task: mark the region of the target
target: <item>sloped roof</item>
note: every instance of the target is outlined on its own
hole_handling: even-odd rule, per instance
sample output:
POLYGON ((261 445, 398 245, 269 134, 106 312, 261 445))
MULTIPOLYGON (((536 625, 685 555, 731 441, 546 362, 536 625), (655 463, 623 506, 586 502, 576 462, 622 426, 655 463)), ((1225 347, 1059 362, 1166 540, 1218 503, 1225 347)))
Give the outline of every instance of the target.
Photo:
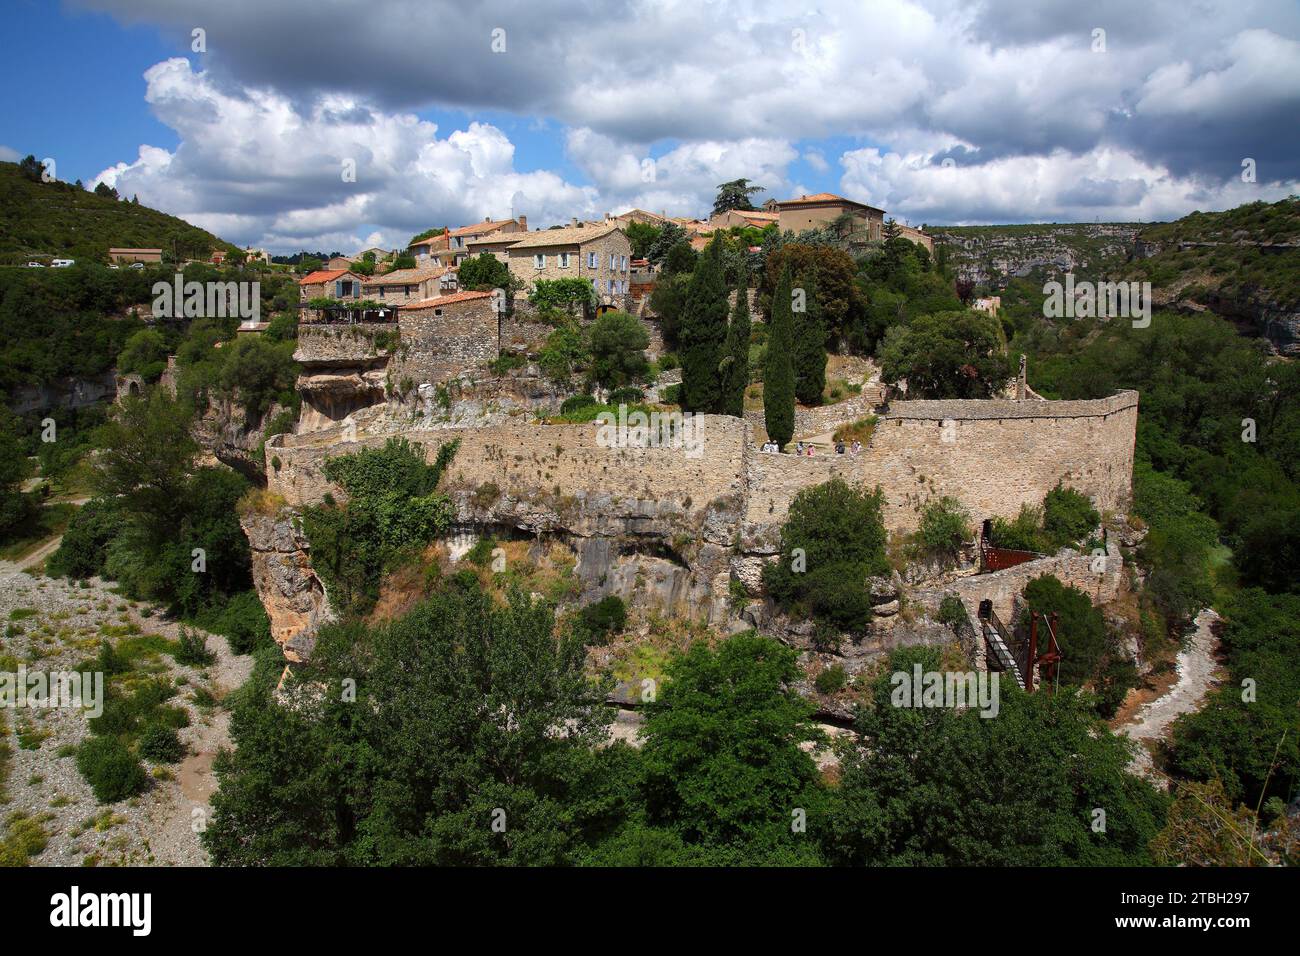
POLYGON ((407 311, 418 309, 437 307, 467 301, 491 297, 492 293, 485 291, 462 291, 413 303, 409 303, 401 308, 407 311))
POLYGON ((881 210, 868 204, 849 199, 845 197, 834 194, 824 192, 810 195, 803 195, 797 198, 777 201, 778 207, 808 203, 841 203, 860 206, 882 212, 881 210))
POLYGON ((479 235, 497 231, 512 223, 518 225, 517 220, 510 219, 497 221, 486 221, 450 230, 449 236, 460 236, 479 235))
POLYGON ((308 274, 298 281, 300 285, 315 284, 332 281, 344 275, 352 274, 348 269, 337 269, 335 270, 318 270, 308 274))
POLYGON ((373 276, 365 280, 363 284, 367 286, 379 286, 393 284, 400 284, 417 283, 429 278, 435 278, 453 270, 448 267, 440 268, 420 268, 396 270, 386 274, 373 276))
POLYGON ((577 245, 601 238, 613 232, 620 231, 619 224, 612 222, 597 225, 538 230, 520 235, 520 240, 511 246, 511 251, 524 248, 536 248, 563 245, 577 245))

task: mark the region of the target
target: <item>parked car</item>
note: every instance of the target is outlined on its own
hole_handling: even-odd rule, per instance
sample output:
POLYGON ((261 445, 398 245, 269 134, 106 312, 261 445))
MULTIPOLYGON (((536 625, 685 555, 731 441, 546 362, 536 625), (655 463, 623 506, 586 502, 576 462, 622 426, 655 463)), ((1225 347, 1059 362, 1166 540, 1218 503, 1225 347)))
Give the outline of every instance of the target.
POLYGON ((72 259, 53 259, 51 265, 55 268, 71 267, 76 261, 72 259))
POLYGON ((26 265, 26 267, 31 268, 43 268, 45 267, 42 263, 34 261, 29 261, 26 265))

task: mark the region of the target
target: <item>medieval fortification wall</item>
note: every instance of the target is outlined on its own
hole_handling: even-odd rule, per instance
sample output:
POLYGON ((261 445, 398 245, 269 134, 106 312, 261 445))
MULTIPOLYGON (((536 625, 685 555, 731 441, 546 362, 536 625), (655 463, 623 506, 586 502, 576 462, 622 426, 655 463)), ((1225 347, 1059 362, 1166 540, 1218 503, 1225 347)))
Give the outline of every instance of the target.
MULTIPOLYGON (((836 476, 885 492, 885 522, 890 531, 914 529, 926 501, 948 495, 962 501, 976 521, 995 516, 1013 518, 1023 504, 1037 504, 1059 482, 1089 495, 1100 510, 1124 510, 1130 498, 1138 394, 1125 391, 1102 400, 1061 402, 1000 400, 895 402, 881 417, 869 443, 859 456, 825 454, 811 458, 764 453, 755 448, 751 426, 741 419, 703 415, 697 450, 680 447, 603 447, 597 423, 549 425, 516 422, 474 429, 419 428, 418 422, 402 433, 411 440, 433 445, 459 438, 461 446, 448 476, 453 488, 468 489, 489 485, 514 498, 594 496, 652 501, 691 501, 688 512, 721 497, 740 496, 744 550, 767 551, 762 539, 783 521, 795 493, 836 476)), ((320 470, 325 459, 364 447, 381 445, 388 436, 359 430, 356 442, 340 442, 344 430, 336 428, 301 436, 280 435, 267 443, 269 487, 293 505, 317 503, 331 487, 320 470)))

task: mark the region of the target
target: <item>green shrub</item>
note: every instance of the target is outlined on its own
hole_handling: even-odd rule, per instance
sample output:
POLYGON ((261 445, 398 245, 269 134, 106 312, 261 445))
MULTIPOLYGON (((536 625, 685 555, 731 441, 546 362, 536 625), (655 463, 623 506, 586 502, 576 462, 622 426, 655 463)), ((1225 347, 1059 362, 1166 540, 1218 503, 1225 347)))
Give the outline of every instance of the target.
POLYGON ((927 556, 949 561, 956 556, 961 546, 970 536, 969 514, 956 498, 944 497, 930 502, 924 507, 917 535, 920 548, 927 556))
POLYGON ((845 669, 839 664, 835 664, 822 670, 815 679, 815 685, 818 692, 824 695, 833 694, 844 688, 847 681, 845 669))
POLYGON ((994 518, 989 539, 994 547, 1043 553, 1052 550, 1051 545, 1042 529, 1042 509, 1029 505, 1023 505, 1016 518, 1009 522, 1001 518, 994 518))
POLYGON ((157 763, 176 763, 183 759, 186 750, 174 728, 160 724, 150 724, 141 734, 139 742, 139 751, 141 756, 157 763))
POLYGON ((883 495, 878 488, 872 493, 849 485, 838 476, 830 481, 801 491, 794 498, 781 533, 780 559, 764 566, 764 582, 776 603, 796 617, 811 617, 845 630, 863 630, 872 620, 872 606, 864 582, 868 576, 888 573, 889 568, 884 549, 886 536, 881 517, 883 495))
POLYGON ((1043 524, 1045 532, 1054 545, 1059 547, 1077 542, 1095 529, 1101 518, 1087 496, 1059 484, 1044 497, 1043 511, 1043 524))
POLYGON ((78 749, 76 761, 79 770, 101 803, 111 803, 126 799, 144 791, 147 781, 147 775, 140 761, 119 737, 94 736, 84 741, 78 749))
POLYGON ((207 649, 205 637, 182 626, 178 639, 178 646, 173 657, 179 664, 198 667, 202 667, 212 664, 216 659, 216 655, 207 649))
POLYGON ((565 399, 561 405, 560 410, 560 414, 568 414, 591 406, 595 406, 599 404, 595 397, 589 394, 578 394, 565 399))
POLYGON ((466 559, 472 564, 479 568, 487 567, 491 560, 493 552, 497 545, 495 539, 488 534, 479 538, 466 554, 466 559))
POLYGON ((611 392, 608 399, 608 404, 616 406, 620 404, 633 404, 643 401, 644 397, 643 391, 638 388, 629 386, 616 389, 611 392))
POLYGON ((610 635, 620 631, 626 626, 626 609, 624 601, 616 595, 610 595, 583 608, 580 614, 580 621, 587 634, 587 643, 602 645, 607 643, 610 635))

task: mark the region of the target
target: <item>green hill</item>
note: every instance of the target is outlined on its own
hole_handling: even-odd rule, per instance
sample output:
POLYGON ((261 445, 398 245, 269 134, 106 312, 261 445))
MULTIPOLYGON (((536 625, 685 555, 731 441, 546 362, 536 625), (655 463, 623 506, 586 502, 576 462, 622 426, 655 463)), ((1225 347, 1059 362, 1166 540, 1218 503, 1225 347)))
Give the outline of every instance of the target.
POLYGON ((1137 235, 1134 277, 1145 278, 1181 303, 1195 303, 1222 312, 1225 306, 1232 315, 1268 310, 1292 313, 1300 309, 1300 199, 1294 196, 1275 203, 1256 202, 1222 212, 1194 212, 1174 222, 1145 228, 1137 235))
POLYGON ((100 195, 64 182, 45 183, 28 177, 19 164, 0 162, 0 265, 18 265, 33 259, 42 261, 57 257, 104 262, 110 247, 163 248, 165 256, 175 253, 181 258, 207 258, 217 247, 231 252, 238 248, 183 220, 133 202, 100 195))

